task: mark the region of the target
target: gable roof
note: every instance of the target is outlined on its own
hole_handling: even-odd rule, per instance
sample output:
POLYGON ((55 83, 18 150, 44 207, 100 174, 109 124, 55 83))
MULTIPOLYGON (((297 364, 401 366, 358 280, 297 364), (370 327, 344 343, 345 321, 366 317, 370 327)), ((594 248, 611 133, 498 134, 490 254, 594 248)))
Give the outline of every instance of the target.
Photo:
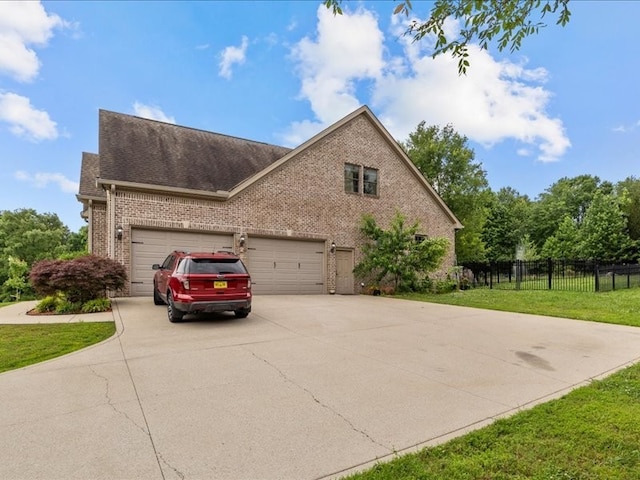
POLYGON ((78 197, 89 199, 97 199, 104 200, 106 199, 106 195, 103 189, 98 187, 95 180, 99 177, 100 168, 99 161, 99 157, 97 154, 82 152, 82 158, 79 191, 78 197))
POLYGON ((242 181, 260 171, 289 152, 291 149, 161 122, 104 110, 99 111, 99 175, 101 179, 131 183, 215 192, 228 191, 242 181))
POLYGON ((199 195, 225 200, 238 194, 253 184, 281 167, 291 159, 361 115, 367 118, 397 155, 400 161, 410 171, 449 218, 456 229, 464 228, 461 223, 386 129, 368 107, 364 105, 294 149, 267 144, 108 111, 100 109, 99 148, 99 177, 96 182, 105 185, 111 184, 140 189, 159 190, 192 195, 199 195))

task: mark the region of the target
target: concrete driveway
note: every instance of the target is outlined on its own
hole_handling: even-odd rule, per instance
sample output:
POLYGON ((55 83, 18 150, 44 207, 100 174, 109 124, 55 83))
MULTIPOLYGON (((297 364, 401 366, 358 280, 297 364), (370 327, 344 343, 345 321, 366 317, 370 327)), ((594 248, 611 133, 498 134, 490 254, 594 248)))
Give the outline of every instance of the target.
POLYGON ((640 329, 610 325, 421 303, 371 296, 267 296, 255 298, 253 313, 246 320, 218 315, 170 325, 164 309, 143 298, 118 299, 113 313, 119 335, 101 344, 52 361, 0 375, 0 479, 306 479, 335 478, 405 452, 442 441, 487 424, 494 419, 559 396, 576 387, 640 360, 640 329))

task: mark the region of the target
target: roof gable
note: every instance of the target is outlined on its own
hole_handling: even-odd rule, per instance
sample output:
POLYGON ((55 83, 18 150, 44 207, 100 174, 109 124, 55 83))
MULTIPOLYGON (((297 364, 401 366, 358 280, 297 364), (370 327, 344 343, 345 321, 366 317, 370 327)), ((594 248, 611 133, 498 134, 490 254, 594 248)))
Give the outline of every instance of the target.
POLYGON ((364 105, 310 139, 281 158, 238 185, 230 192, 229 197, 235 196, 254 183, 265 177, 299 155, 304 151, 354 120, 358 117, 363 116, 372 124, 380 135, 397 155, 401 164, 411 172, 430 196, 434 199, 436 203, 450 219, 456 229, 460 229, 464 227, 439 195, 429 183, 393 137, 391 135, 366 105, 364 105))

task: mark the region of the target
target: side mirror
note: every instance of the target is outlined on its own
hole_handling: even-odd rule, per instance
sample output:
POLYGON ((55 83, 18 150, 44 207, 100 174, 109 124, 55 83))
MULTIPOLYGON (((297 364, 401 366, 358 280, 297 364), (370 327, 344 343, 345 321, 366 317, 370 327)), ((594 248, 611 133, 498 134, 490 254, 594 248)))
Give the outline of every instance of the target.
POLYGON ((157 270, 161 269, 160 265, 158 264, 153 264, 152 267, 153 270, 157 270))

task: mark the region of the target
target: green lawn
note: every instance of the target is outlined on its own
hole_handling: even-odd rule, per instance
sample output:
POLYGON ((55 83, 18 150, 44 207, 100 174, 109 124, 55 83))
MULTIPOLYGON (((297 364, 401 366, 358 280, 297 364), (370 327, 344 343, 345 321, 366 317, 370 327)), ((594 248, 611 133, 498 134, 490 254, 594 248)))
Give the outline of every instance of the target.
POLYGON ((400 295, 397 297, 429 302, 515 312, 536 314, 559 317, 636 326, 640 326, 640 288, 629 289, 598 293, 590 292, 535 290, 507 290, 480 288, 445 294, 422 294, 400 295))
POLYGON ((44 324, 20 325, 0 325, 0 373, 9 370, 26 366, 66 354, 83 348, 99 342, 112 336, 115 332, 115 324, 111 322, 88 322, 84 323, 44 324))
MULTIPOLYGON (((574 391, 559 399, 540 405, 438 446, 426 448, 417 453, 403 456, 388 463, 379 464, 370 470, 347 478, 355 479, 493 480, 597 480, 601 479, 624 480, 640 479, 640 363, 574 391)), ((483 308, 575 318, 586 320, 640 326, 640 289, 600 293, 589 293, 546 291, 506 291, 478 289, 442 295, 412 295, 404 297, 415 300, 483 308)))

